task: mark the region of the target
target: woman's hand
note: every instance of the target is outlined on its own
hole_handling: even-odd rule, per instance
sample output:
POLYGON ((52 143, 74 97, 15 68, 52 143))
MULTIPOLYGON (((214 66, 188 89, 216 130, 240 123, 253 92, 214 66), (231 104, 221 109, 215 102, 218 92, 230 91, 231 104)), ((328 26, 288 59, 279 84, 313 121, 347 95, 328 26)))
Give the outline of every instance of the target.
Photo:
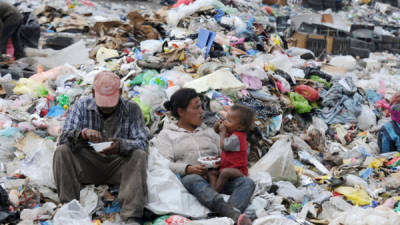
POLYGON ((204 175, 206 174, 208 170, 207 169, 204 165, 200 164, 196 165, 191 165, 186 168, 186 174, 193 174, 204 175))

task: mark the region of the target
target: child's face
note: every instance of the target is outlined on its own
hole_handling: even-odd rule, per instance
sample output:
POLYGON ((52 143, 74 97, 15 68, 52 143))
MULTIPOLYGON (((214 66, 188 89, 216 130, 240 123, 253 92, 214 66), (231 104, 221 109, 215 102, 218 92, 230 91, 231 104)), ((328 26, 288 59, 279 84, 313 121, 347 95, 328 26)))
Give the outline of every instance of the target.
POLYGON ((242 131, 243 129, 243 127, 240 122, 240 118, 237 111, 235 111, 229 110, 227 114, 226 118, 223 122, 223 123, 226 128, 228 133, 232 133, 235 131, 242 131))

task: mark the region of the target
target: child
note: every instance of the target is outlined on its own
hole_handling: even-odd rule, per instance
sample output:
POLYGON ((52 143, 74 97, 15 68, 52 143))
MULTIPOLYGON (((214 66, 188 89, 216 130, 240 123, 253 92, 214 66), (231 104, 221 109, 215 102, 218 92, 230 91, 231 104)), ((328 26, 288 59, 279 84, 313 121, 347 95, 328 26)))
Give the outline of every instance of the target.
POLYGON ((400 92, 397 92, 392 98, 390 103, 389 110, 391 114, 391 117, 392 121, 388 122, 385 124, 383 126, 378 132, 378 144, 381 153, 393 152, 396 151, 400 152, 400 92))
POLYGON ((214 170, 208 173, 208 177, 212 188, 218 192, 221 191, 227 182, 238 177, 247 176, 248 174, 247 147, 246 132, 250 127, 254 120, 254 112, 249 108, 243 105, 235 104, 229 110, 225 120, 218 121, 214 126, 215 131, 220 134, 220 145, 222 150, 220 167, 219 172, 214 170))

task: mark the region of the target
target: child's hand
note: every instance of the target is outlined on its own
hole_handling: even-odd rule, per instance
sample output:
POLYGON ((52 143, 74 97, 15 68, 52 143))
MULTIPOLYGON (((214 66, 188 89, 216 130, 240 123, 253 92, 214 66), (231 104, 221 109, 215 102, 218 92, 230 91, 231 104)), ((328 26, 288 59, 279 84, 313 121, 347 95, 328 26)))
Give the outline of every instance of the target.
POLYGON ((222 120, 220 119, 215 122, 214 127, 213 127, 215 132, 218 133, 220 132, 219 127, 222 122, 222 120))

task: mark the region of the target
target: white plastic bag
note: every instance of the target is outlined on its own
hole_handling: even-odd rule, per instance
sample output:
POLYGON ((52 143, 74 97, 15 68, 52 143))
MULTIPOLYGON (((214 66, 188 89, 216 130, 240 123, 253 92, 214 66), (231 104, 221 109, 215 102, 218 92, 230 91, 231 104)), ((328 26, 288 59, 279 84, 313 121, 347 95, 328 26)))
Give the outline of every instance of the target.
POLYGON ((153 55, 154 53, 161 52, 162 50, 162 48, 163 42, 159 40, 145 40, 140 43, 140 46, 141 50, 145 52, 145 54, 153 55))
POLYGON ((306 194, 305 190, 300 190, 295 187, 292 183, 285 181, 280 181, 275 183, 279 188, 278 187, 277 194, 280 196, 286 198, 290 197, 297 201, 298 202, 302 202, 304 201, 304 197, 306 194))
POLYGON ((256 220, 251 224, 255 225, 297 225, 299 224, 294 221, 286 218, 282 215, 273 215, 265 217, 256 220))
POLYGON ((293 153, 291 145, 291 139, 287 136, 285 136, 280 139, 274 143, 274 144, 270 149, 268 153, 260 159, 257 163, 252 166, 249 170, 250 175, 254 174, 260 171, 268 172, 273 178, 278 179, 288 180, 293 182, 297 182, 297 174, 295 169, 293 153))
POLYGON ((66 204, 62 207, 57 212, 54 217, 53 224, 56 225, 93 225, 89 216, 85 212, 77 200, 72 200, 72 201, 66 204))
POLYGON ((376 117, 373 111, 366 105, 362 105, 362 111, 360 115, 357 119, 358 123, 358 127, 362 130, 367 130, 371 127, 376 125, 376 117))
POLYGON ((158 215, 172 213, 194 218, 198 218, 205 217, 210 211, 202 205, 194 196, 189 193, 178 178, 169 168, 169 161, 160 154, 156 148, 150 148, 149 151, 147 174, 148 195, 145 207, 158 215))
POLYGON ((330 60, 330 64, 337 67, 345 69, 348 71, 352 71, 355 70, 357 66, 357 62, 355 58, 351 56, 335 56, 330 60))
POLYGON ((22 150, 26 155, 24 159, 20 163, 19 169, 24 175, 29 177, 32 183, 40 185, 44 185, 48 187, 55 188, 55 184, 53 174, 52 165, 53 161, 53 157, 56 147, 56 143, 50 140, 43 139, 30 131, 21 142, 22 146, 22 150))
POLYGON ((219 218, 214 218, 203 220, 199 220, 191 221, 185 224, 186 225, 233 225, 234 223, 235 222, 231 219, 226 217, 223 217, 219 218))

